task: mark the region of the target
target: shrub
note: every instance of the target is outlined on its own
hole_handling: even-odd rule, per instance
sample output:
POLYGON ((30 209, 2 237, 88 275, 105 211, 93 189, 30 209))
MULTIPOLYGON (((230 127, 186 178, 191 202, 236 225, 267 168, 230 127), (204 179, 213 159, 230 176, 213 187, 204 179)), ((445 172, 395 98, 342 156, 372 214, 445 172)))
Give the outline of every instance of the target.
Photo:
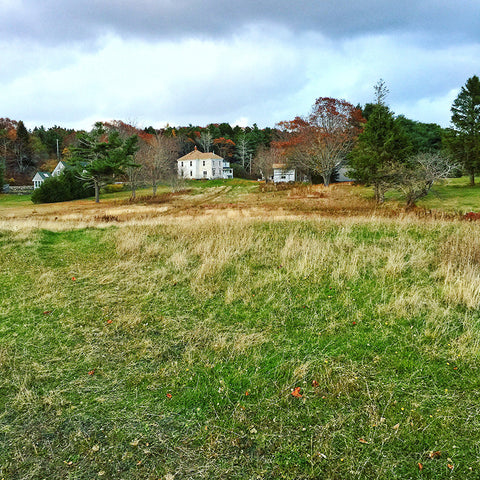
POLYGON ((32 199, 33 203, 51 203, 74 200, 75 199, 86 198, 94 195, 94 191, 93 186, 88 185, 76 175, 76 171, 73 169, 65 169, 60 175, 46 179, 40 187, 33 192, 32 199))
POLYGON ((114 184, 109 184, 104 187, 103 188, 104 193, 115 193, 124 190, 124 184, 122 183, 116 183, 114 184))

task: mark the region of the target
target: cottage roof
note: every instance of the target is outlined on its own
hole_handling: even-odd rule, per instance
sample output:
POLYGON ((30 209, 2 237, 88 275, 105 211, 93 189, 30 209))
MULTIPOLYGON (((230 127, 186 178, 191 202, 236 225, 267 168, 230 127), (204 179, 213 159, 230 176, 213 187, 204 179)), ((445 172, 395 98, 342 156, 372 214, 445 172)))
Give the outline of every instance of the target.
POLYGON ((47 172, 36 172, 35 177, 38 175, 42 180, 46 180, 44 179, 51 177, 51 173, 47 172))
POLYGON ((197 150, 196 146, 195 149, 191 152, 179 158, 178 161, 199 160, 213 159, 217 159, 224 160, 219 156, 211 152, 201 152, 197 150))

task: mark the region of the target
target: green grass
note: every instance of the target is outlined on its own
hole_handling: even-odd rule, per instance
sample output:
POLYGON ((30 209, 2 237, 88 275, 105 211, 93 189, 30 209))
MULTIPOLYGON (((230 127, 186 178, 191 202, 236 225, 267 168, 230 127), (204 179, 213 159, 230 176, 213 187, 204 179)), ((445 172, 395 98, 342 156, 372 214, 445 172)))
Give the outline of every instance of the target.
POLYGON ((31 199, 31 195, 22 195, 4 194, 0 194, 0 207, 16 207, 28 205, 29 206, 32 204, 31 199))
MULTIPOLYGON (((477 183, 474 187, 469 185, 469 177, 447 179, 444 183, 434 185, 430 192, 426 197, 419 200, 416 205, 423 208, 453 213, 466 213, 472 211, 476 212, 480 211, 480 178, 475 179, 477 183)), ((385 199, 396 202, 404 203, 401 194, 397 192, 388 192, 385 199)), ((373 198, 373 192, 369 189, 362 188, 359 193, 367 198, 373 198)))
POLYGON ((430 209, 434 209, 451 212, 460 212, 464 213, 472 211, 476 212, 480 211, 480 179, 476 179, 477 184, 474 186, 470 186, 468 177, 450 179, 443 184, 435 186, 432 193, 426 198, 419 202, 419 205, 430 209))
POLYGON ((266 221, 197 218, 183 221, 166 219, 162 224, 57 232, 42 230, 0 234, 0 479, 67 479, 250 478, 339 479, 478 478, 480 469, 479 332, 480 267, 477 262, 478 234, 476 226, 460 222, 419 224, 414 221, 316 220, 266 221), (474 275, 466 291, 448 278, 451 272, 474 275), (301 399, 290 395, 295 387, 301 387, 301 399), (440 458, 428 458, 432 451, 441 451, 440 458))

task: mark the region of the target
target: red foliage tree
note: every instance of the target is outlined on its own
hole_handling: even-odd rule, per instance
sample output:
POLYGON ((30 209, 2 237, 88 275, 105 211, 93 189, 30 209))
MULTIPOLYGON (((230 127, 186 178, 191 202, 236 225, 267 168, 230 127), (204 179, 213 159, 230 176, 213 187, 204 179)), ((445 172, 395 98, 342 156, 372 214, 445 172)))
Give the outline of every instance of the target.
POLYGON ((218 153, 223 159, 227 160, 233 156, 235 144, 233 140, 223 137, 213 139, 213 143, 218 153))
POLYGON ((354 145, 355 141, 362 129, 365 119, 361 116, 361 111, 346 101, 327 97, 321 97, 316 100, 308 117, 297 117, 291 121, 280 122, 278 126, 284 132, 284 139, 277 142, 277 146, 284 148, 290 163, 299 168, 312 174, 321 175, 326 186, 330 184, 333 173, 345 163, 347 155, 354 145))

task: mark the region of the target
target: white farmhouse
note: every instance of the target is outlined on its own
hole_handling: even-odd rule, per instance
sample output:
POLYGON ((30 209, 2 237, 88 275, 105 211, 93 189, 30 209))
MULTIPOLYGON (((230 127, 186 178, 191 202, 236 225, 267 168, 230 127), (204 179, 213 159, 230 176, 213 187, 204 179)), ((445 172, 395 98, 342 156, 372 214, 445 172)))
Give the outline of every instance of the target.
POLYGON ((193 179, 214 179, 233 178, 233 169, 230 168, 230 164, 221 157, 213 153, 205 152, 199 152, 196 147, 193 151, 182 157, 177 160, 178 166, 178 175, 181 177, 193 179))

